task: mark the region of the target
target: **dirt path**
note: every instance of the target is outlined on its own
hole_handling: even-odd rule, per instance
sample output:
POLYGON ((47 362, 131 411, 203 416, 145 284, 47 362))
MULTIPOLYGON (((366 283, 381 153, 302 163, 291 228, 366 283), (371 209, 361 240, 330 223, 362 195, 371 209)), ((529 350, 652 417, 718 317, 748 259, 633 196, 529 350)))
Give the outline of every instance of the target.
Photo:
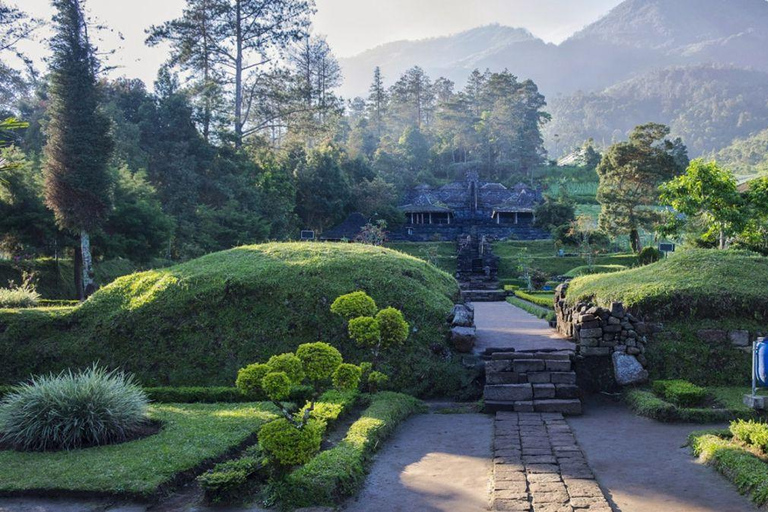
POLYGON ((351 512, 410 512, 451 511, 471 512, 488 510, 490 499, 490 477, 492 469, 492 447, 493 418, 487 415, 475 414, 428 414, 414 417, 401 426, 395 436, 387 442, 377 456, 363 489, 357 497, 347 503, 343 510, 351 512))
POLYGON ((488 348, 513 348, 518 351, 547 350, 575 350, 575 344, 561 337, 550 327, 548 323, 505 301, 503 302, 479 302, 473 303, 475 310, 475 321, 477 328, 477 335, 475 352, 479 353, 483 352, 488 348))
POLYGON ((692 457, 688 449, 683 447, 690 432, 708 427, 699 425, 665 424, 637 416, 621 404, 607 397, 596 396, 585 400, 584 415, 567 419, 590 465, 607 496, 617 510, 624 512, 741 512, 758 510, 746 498, 738 494, 735 487, 713 469, 702 464, 692 457))

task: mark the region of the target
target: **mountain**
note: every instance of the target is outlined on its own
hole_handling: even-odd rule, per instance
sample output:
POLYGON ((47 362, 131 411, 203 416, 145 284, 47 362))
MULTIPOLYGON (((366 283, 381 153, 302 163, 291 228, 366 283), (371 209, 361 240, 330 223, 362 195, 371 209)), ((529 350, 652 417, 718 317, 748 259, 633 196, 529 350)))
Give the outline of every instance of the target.
POLYGON ((750 137, 735 140, 731 145, 723 149, 713 156, 717 161, 740 177, 745 177, 757 175, 768 175, 768 129, 766 129, 750 137))
POLYGON ((450 36, 414 41, 398 41, 382 45, 353 57, 340 60, 345 80, 341 93, 346 97, 365 96, 372 80, 374 68, 380 65, 389 85, 408 69, 419 65, 433 78, 443 76, 461 84, 475 68, 489 67, 503 69, 510 62, 524 68, 530 67, 523 64, 524 60, 546 60, 556 47, 537 38, 524 29, 495 25, 488 25, 450 36), (523 58, 507 58, 516 54, 523 58), (500 55, 507 56, 498 63, 500 55))
POLYGON ((533 79, 547 96, 600 90, 648 71, 671 66, 717 64, 768 70, 768 0, 626 0, 597 21, 575 34, 560 45, 547 44, 524 29, 494 25, 482 27, 450 36, 418 41, 401 41, 384 45, 341 61, 346 81, 342 92, 347 98, 366 94, 374 69, 378 64, 391 84, 409 67, 420 65, 431 77, 445 76, 461 85, 473 68, 508 69, 519 77, 533 79))
POLYGON ((701 65, 662 69, 649 72, 596 93, 580 93, 551 100, 548 108, 554 119, 544 129, 551 156, 558 156, 592 137, 600 147, 624 139, 636 125, 650 122, 664 123, 671 127, 673 135, 681 137, 688 146, 691 157, 709 154, 727 146, 735 139, 747 137, 768 127, 768 73, 731 67, 721 67, 701 65))

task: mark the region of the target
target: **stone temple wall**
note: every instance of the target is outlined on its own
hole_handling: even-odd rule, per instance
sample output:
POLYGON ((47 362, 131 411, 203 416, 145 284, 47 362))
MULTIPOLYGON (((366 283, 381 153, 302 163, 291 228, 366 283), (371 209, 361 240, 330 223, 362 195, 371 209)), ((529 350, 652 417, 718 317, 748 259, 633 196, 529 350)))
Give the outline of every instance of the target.
POLYGON ((575 341, 577 357, 584 358, 603 358, 607 361, 612 361, 614 378, 619 385, 637 384, 647 379, 648 374, 645 369, 647 362, 645 355, 647 339, 646 335, 658 327, 649 325, 627 312, 622 303, 613 303, 610 308, 602 308, 587 302, 580 302, 570 306, 566 301, 568 282, 557 287, 554 306, 557 318, 557 329, 560 334, 575 341))

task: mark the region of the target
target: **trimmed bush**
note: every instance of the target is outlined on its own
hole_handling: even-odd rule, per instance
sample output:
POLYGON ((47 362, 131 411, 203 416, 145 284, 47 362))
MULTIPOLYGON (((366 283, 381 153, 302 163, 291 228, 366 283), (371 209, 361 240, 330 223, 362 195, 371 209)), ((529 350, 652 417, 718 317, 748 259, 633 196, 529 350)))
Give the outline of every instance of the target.
POLYGON ((745 443, 761 450, 768 453, 768 424, 751 420, 747 421, 743 420, 738 420, 730 424, 730 431, 734 437, 745 443))
POLYGON ((348 327, 349 336, 360 346, 365 347, 373 347, 377 346, 380 340, 380 328, 379 323, 374 317, 357 317, 349 320, 348 327))
POLYGON ((247 366, 239 370, 235 384, 238 389, 245 395, 252 398, 264 397, 264 391, 262 385, 262 381, 266 375, 272 371, 269 365, 261 363, 255 363, 247 366))
POLYGON ((374 300, 364 292, 358 291, 349 294, 343 295, 337 298, 331 306, 331 312, 339 315, 348 320, 359 317, 371 317, 375 315, 378 309, 374 300))
POLYGON ((640 265, 648 265, 659 261, 662 259, 663 255, 659 250, 653 247, 646 247, 642 249, 638 255, 638 261, 640 265))
POLYGON ((319 454, 302 467, 290 473, 278 488, 278 495, 285 506, 295 508, 318 506, 335 506, 343 497, 351 496, 357 491, 364 480, 372 455, 399 424, 412 414, 421 410, 422 404, 412 397, 390 392, 384 392, 373 395, 371 404, 349 429, 344 439, 335 447, 319 454))
POLYGON ((544 307, 550 309, 554 309, 554 293, 536 294, 530 293, 518 290, 514 292, 517 297, 532 303, 538 306, 544 307))
POLYGON ((338 367, 344 362, 340 352, 332 346, 326 343, 320 342, 299 345, 295 355, 302 361, 306 377, 312 381, 320 381, 330 379, 338 367))
POLYGON ((507 297, 507 302, 541 319, 551 322, 556 320, 556 315, 553 309, 536 305, 517 297, 507 297))
POLYGON ((3 432, 2 441, 17 449, 29 451, 68 450, 121 442, 131 438, 147 421, 148 398, 142 389, 134 382, 133 377, 117 371, 110 371, 94 366, 84 371, 76 373, 69 371, 56 375, 34 377, 29 384, 22 384, 0 401, 0 422, 3 432))
POLYGON ((291 390, 292 384, 291 380, 285 372, 270 372, 262 380, 262 388, 269 399, 276 402, 284 400, 289 396, 291 390))
POLYGON ((300 359, 292 353, 286 353, 284 354, 276 355, 271 357, 266 364, 270 368, 271 372, 284 372, 292 384, 298 384, 302 382, 304 378, 304 372, 302 360, 300 359))
POLYGON ((260 448, 274 457, 279 464, 287 466, 307 463, 319 450, 326 424, 317 420, 311 419, 300 429, 286 419, 281 418, 267 424, 259 431, 258 438, 260 448))
POLYGON ((213 503, 229 503, 241 501, 250 494, 249 489, 259 482, 253 476, 265 468, 264 456, 256 449, 252 449, 240 458, 218 464, 212 469, 197 477, 198 482, 204 493, 206 500, 213 503))
POLYGON ((389 381, 389 377, 385 374, 381 372, 377 371, 372 371, 369 375, 367 381, 369 390, 374 393, 385 389, 389 381))
POLYGON ((693 407, 701 404, 707 396, 707 390, 701 387, 684 380, 658 380, 653 382, 652 387, 653 391, 662 398, 676 405, 683 407, 693 407))
MULTIPOLYGON (((663 422, 699 423, 703 424, 725 422, 740 418, 753 418, 756 412, 738 403, 734 404, 729 402, 723 403, 721 408, 701 407, 680 407, 659 397, 651 391, 642 389, 631 389, 624 392, 624 398, 629 408, 639 415, 663 422)), ((718 388, 712 388, 716 395, 727 395, 718 388)))
POLYGON ((408 337, 409 333, 409 325, 406 321, 401 311, 392 307, 388 307, 378 312, 375 317, 379 327, 382 346, 388 348, 404 343, 408 337))
POLYGON ((345 363, 338 367, 333 376, 333 386, 340 390, 353 390, 357 389, 361 378, 362 372, 361 368, 357 366, 345 363))

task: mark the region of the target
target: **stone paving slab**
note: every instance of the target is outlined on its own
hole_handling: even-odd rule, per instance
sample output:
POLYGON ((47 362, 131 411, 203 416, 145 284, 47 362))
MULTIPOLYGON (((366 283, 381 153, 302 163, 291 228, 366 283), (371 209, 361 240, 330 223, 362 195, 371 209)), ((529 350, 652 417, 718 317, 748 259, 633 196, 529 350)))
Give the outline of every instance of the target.
POLYGON ((499 511, 532 512, 611 512, 611 508, 595 478, 570 428, 561 413, 535 413, 497 412, 494 424, 494 456, 493 509, 499 511))

